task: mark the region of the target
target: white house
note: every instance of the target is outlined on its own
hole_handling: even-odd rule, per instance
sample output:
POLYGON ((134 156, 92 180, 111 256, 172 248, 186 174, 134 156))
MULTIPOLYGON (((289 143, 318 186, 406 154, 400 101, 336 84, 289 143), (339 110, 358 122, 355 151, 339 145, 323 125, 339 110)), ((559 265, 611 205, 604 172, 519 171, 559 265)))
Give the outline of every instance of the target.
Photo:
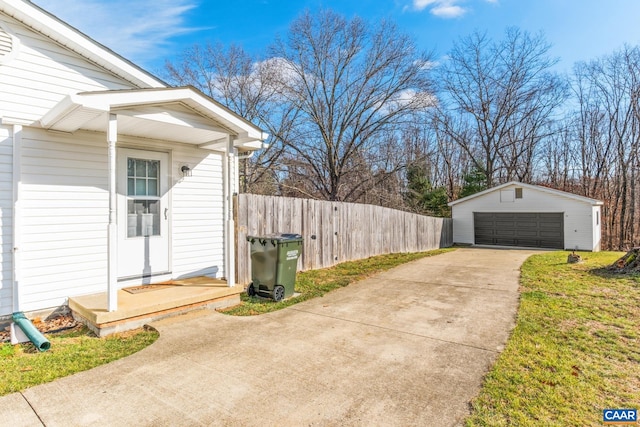
POLYGON ((452 210, 454 243, 484 245, 511 246, 594 251, 600 250, 601 234, 601 201, 545 187, 515 182, 510 182, 449 203, 452 210))
POLYGON ((234 230, 231 197, 237 190, 237 154, 260 149, 266 136, 261 130, 192 87, 172 87, 26 0, 0 0, 0 261, 0 317, 19 311, 31 312, 65 305, 69 297, 108 291, 108 311, 117 310, 117 289, 128 285, 199 276, 226 278, 229 286, 234 286, 234 230))

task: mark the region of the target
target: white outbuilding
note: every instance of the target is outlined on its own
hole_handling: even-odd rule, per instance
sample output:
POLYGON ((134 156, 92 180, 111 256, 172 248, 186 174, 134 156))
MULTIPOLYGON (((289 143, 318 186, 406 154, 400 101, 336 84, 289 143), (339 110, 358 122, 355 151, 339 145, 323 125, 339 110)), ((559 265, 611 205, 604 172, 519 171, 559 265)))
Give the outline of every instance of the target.
POLYGON ((601 242, 601 201, 545 187, 512 181, 449 203, 452 210, 454 243, 482 245, 527 247, 574 250, 599 251, 601 242))

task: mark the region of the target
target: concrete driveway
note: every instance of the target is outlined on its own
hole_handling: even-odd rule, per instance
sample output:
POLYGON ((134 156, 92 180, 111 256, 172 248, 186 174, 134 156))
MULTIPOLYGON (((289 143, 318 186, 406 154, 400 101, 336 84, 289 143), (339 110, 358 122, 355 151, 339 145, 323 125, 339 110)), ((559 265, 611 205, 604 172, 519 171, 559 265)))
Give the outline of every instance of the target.
POLYGON ((247 318, 232 317, 206 310, 153 324, 162 334, 156 343, 133 356, 91 370, 0 398, 0 421, 13 426, 211 426, 347 426, 351 425, 448 426, 459 425, 468 413, 470 400, 477 394, 483 378, 504 345, 513 326, 517 307, 519 267, 535 251, 463 248, 453 252, 413 262, 307 302, 271 314, 247 318))

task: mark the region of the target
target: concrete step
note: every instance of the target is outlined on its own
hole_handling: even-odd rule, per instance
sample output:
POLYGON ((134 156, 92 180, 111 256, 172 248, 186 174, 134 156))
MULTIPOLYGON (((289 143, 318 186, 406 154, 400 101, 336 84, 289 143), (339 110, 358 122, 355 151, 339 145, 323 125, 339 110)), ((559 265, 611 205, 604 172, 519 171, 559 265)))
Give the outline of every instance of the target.
POLYGON ((118 309, 110 312, 107 309, 107 292, 70 298, 69 306, 75 319, 85 324, 100 337, 141 327, 150 322, 177 315, 193 310, 203 308, 211 308, 215 309, 229 307, 240 303, 240 293, 244 291, 243 286, 237 285, 230 288, 225 281, 204 277, 197 277, 188 279, 158 283, 144 286, 149 286, 149 290, 141 289, 129 292, 125 289, 118 290, 118 309))

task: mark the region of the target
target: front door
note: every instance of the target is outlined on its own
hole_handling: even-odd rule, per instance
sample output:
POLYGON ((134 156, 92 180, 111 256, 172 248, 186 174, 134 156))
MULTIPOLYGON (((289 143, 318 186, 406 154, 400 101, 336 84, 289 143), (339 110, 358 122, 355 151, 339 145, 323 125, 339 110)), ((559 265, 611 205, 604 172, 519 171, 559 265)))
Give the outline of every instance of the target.
POLYGON ((143 278, 143 283, 149 283, 151 277, 169 272, 169 199, 168 195, 169 155, 165 153, 128 149, 118 149, 117 161, 118 227, 118 278, 143 278))

